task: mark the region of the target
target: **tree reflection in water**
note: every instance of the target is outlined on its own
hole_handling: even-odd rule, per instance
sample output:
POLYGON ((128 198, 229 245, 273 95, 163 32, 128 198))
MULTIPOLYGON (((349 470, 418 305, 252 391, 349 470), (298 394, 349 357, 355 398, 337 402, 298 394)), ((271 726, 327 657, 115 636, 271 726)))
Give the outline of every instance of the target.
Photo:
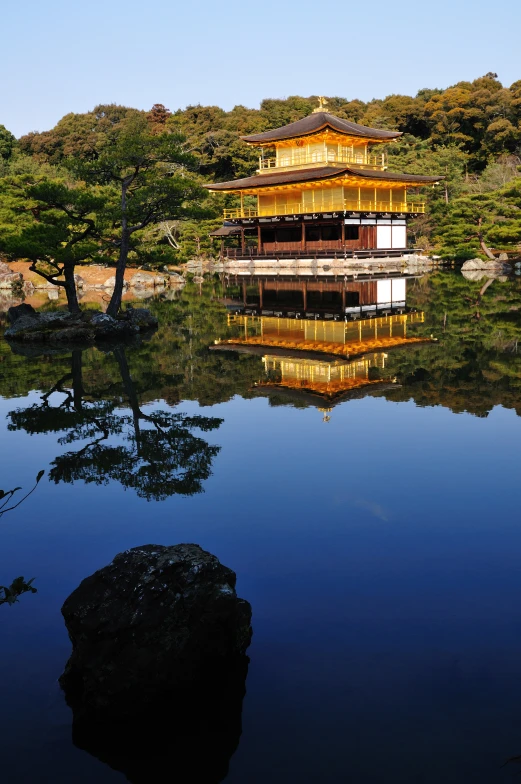
POLYGON ((105 385, 90 384, 86 389, 83 370, 83 351, 75 348, 71 355, 71 371, 63 376, 33 405, 10 412, 9 430, 24 430, 30 434, 68 431, 58 441, 62 446, 82 442, 78 449, 65 452, 52 462, 49 476, 55 483, 82 480, 87 483, 106 484, 114 480, 127 488, 133 488, 139 496, 151 500, 162 500, 174 494, 191 495, 202 492, 202 483, 210 476, 213 458, 219 453, 220 447, 210 445, 202 438, 192 433, 194 429, 207 432, 218 428, 223 420, 214 417, 190 416, 167 410, 143 411, 130 371, 124 345, 111 349, 120 374, 120 383, 105 378, 105 385), (124 407, 128 402, 131 413, 127 413, 124 407))

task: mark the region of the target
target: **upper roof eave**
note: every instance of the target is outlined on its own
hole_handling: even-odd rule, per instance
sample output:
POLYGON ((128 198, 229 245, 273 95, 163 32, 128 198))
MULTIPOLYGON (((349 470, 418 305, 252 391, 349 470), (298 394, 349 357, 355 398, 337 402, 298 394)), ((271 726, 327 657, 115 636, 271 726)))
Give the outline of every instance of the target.
POLYGON ((339 118, 325 112, 316 112, 297 121, 281 127, 260 133, 239 137, 245 142, 255 145, 261 145, 315 134, 326 128, 331 129, 347 136, 352 136, 379 141, 388 141, 401 137, 402 132, 371 128, 339 118))

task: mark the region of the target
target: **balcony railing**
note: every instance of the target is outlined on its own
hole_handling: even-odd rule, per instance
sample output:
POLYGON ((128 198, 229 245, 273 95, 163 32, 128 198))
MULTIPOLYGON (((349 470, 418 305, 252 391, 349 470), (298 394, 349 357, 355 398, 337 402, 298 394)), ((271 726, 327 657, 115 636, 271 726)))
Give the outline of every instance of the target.
POLYGON ((247 207, 236 209, 225 210, 223 216, 225 220, 245 218, 270 217, 281 215, 308 215, 320 213, 341 212, 345 211, 368 212, 417 213, 425 213, 425 202, 389 202, 366 200, 344 200, 328 204, 316 205, 312 208, 304 207, 300 202, 272 208, 262 207, 260 209, 247 207))
POLYGON ((310 153, 304 151, 285 156, 281 155, 277 158, 259 158, 259 172, 264 173, 275 170, 279 171, 284 170, 296 169, 317 164, 322 165, 337 165, 342 163, 382 170, 386 168, 386 158, 385 153, 375 154, 368 154, 364 152, 346 153, 337 153, 326 149, 322 151, 314 151, 310 153))

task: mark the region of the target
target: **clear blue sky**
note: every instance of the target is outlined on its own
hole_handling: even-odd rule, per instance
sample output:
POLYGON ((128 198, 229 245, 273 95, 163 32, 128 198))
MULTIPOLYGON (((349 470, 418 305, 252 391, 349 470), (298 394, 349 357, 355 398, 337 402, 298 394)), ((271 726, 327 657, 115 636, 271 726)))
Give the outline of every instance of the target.
POLYGON ((71 0, 30 0, 4 3, 0 17, 1 31, 0 121, 16 135, 51 128, 65 113, 87 111, 99 103, 114 102, 148 110, 155 101, 173 110, 197 103, 219 105, 228 110, 238 103, 257 108, 261 99, 313 94, 336 95, 365 100, 394 93, 415 94, 422 87, 444 87, 494 71, 506 86, 521 78, 520 30, 521 26, 521 4, 520 0, 438 0, 428 3, 421 0, 375 0, 371 3, 264 0, 266 2, 190 0, 91 0, 82 3, 71 0))

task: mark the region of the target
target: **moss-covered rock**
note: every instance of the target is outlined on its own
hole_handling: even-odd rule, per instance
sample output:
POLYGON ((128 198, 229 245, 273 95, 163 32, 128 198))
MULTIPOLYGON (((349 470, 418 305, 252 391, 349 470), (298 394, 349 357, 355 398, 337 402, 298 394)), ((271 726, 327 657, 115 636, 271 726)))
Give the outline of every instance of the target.
POLYGON ((204 673, 244 656, 251 640, 251 606, 235 594, 236 575, 213 555, 193 543, 173 546, 147 545, 131 549, 117 555, 112 563, 85 579, 63 604, 62 613, 74 648, 60 681, 77 715, 123 718, 134 711, 136 705, 154 704, 164 692, 184 691, 196 687, 204 673))

